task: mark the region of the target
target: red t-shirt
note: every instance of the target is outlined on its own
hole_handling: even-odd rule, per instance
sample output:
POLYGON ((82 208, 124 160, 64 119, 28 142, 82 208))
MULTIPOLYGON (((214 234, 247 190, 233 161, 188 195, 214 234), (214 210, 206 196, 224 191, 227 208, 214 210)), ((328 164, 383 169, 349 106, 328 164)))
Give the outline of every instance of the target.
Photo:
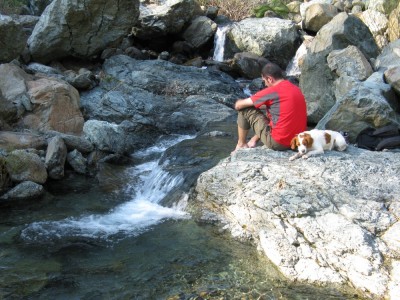
POLYGON ((299 133, 306 130, 307 122, 307 112, 305 98, 299 87, 286 80, 284 80, 275 86, 269 87, 262 90, 250 97, 255 107, 258 108, 265 104, 267 111, 267 116, 269 120, 269 125, 271 129, 271 134, 273 139, 280 144, 289 147, 292 138, 299 133))

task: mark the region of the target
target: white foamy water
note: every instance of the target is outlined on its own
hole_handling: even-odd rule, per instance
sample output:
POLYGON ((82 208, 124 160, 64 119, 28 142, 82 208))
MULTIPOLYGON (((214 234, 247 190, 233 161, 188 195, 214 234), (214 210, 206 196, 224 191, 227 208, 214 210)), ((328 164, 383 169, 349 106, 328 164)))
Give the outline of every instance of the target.
POLYGON ((226 32, 228 31, 229 27, 230 26, 222 26, 217 28, 217 31, 215 35, 214 42, 214 49, 213 60, 216 61, 222 62, 224 59, 224 48, 226 36, 226 32))
POLYGON ((140 151, 135 152, 132 156, 134 157, 141 158, 157 153, 161 153, 163 152, 170 147, 184 140, 191 139, 195 137, 191 135, 171 135, 167 137, 162 137, 155 145, 140 151))
POLYGON ((286 75, 289 76, 298 76, 302 73, 301 72, 299 65, 299 61, 307 52, 307 48, 305 43, 303 43, 297 50, 295 55, 291 60, 288 65, 286 69, 286 75))
POLYGON ((251 80, 241 79, 237 79, 236 82, 242 87, 242 91, 243 91, 245 95, 250 97, 252 94, 252 93, 249 86, 250 86, 251 80))
MULTIPOLYGON (((177 206, 171 208, 163 206, 159 204, 172 189, 178 187, 182 183, 184 179, 182 175, 173 176, 163 170, 156 159, 151 161, 140 164, 127 170, 126 176, 135 180, 135 184, 128 184, 125 192, 132 196, 132 199, 116 207, 107 214, 88 215, 77 218, 69 218, 57 221, 47 221, 31 223, 21 232, 21 236, 24 240, 32 242, 59 239, 66 237, 99 238, 106 239, 114 235, 123 233, 130 236, 139 234, 145 231, 151 226, 159 223, 167 219, 181 219, 189 217, 187 213, 177 206)), ((177 136, 172 139, 165 139, 156 145, 134 155, 143 157, 150 154, 159 153, 185 139, 194 138, 190 136, 177 136)))

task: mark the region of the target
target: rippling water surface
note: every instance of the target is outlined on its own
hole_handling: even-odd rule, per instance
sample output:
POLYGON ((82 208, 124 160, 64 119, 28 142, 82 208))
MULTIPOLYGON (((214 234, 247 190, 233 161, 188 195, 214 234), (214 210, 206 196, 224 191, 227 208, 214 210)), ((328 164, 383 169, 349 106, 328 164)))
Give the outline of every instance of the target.
MULTIPOLYGON (((226 234, 219 232, 216 226, 195 223, 185 209, 185 190, 171 207, 162 206, 162 200, 173 190, 178 188, 184 181, 184 173, 174 172, 173 176, 160 165, 161 153, 180 141, 194 139, 190 136, 175 136, 161 139, 157 145, 133 155, 131 166, 105 166, 97 179, 68 174, 65 180, 53 182, 46 185, 47 193, 41 200, 0 203, 0 299, 352 299, 354 295, 333 289, 291 284, 284 279, 277 270, 250 245, 246 245, 233 240, 226 234)), ((170 160, 164 159, 162 164, 168 164, 170 160)))

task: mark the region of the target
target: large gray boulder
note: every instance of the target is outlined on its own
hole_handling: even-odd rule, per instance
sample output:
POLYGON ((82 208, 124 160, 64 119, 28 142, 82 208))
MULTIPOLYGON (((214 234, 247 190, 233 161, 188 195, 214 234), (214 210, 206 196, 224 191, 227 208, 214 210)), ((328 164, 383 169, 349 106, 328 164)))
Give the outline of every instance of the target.
POLYGON ((399 3, 396 9, 395 9, 390 13, 388 21, 388 31, 389 41, 392 42, 396 41, 396 40, 400 39, 400 1, 399 3))
POLYGON ((386 15, 390 14, 390 12, 398 6, 398 2, 394 0, 370 0, 368 1, 367 2, 367 8, 373 10, 380 12, 386 15))
POLYGON ((305 11, 302 26, 303 24, 303 29, 308 30, 313 32, 317 32, 335 16, 339 13, 338 9, 334 5, 326 3, 314 3, 306 7, 305 11))
POLYGON ((192 47, 199 48, 203 46, 213 39, 214 35, 217 30, 217 24, 206 16, 199 16, 192 20, 188 28, 183 32, 183 36, 184 40, 188 42, 192 47))
POLYGON ((356 15, 365 23, 370 30, 379 48, 385 47, 388 43, 387 37, 388 23, 388 18, 383 13, 370 9, 368 9, 356 15))
POLYGON ((67 154, 67 160, 69 164, 73 169, 76 172, 80 174, 86 174, 87 170, 87 161, 85 157, 77 150, 75 149, 67 154))
POLYGON ((97 85, 95 76, 92 71, 85 68, 81 68, 77 71, 71 70, 66 70, 59 66, 58 68, 52 67, 36 62, 32 62, 25 66, 25 70, 30 73, 33 73, 37 76, 46 75, 47 77, 51 77, 63 80, 67 82, 77 89, 79 90, 83 90, 92 88, 97 85))
POLYGON ((53 130, 58 131, 63 133, 78 134, 82 133, 82 129, 84 121, 82 114, 79 108, 80 97, 78 91, 66 82, 52 78, 40 77, 27 82, 28 92, 33 107, 32 111, 26 113, 20 121, 21 126, 42 131, 53 130))
POLYGON ((13 64, 1 64, 0 67, 0 118, 10 124, 17 122, 20 117, 27 111, 32 111, 32 106, 29 98, 28 89, 25 82, 32 79, 32 77, 24 72, 21 68, 13 64))
POLYGON ((249 52, 242 52, 240 53, 236 53, 233 58, 231 65, 232 65, 232 69, 236 72, 242 77, 251 79, 260 78, 262 69, 269 61, 268 59, 259 56, 253 53, 249 52))
POLYGON ((9 124, 15 122, 17 119, 17 111, 13 103, 9 101, 7 101, 2 95, 0 90, 0 125, 3 130, 5 130, 5 128, 8 128, 9 124))
POLYGON ((132 133, 135 129, 134 125, 129 124, 129 122, 124 122, 120 124, 117 124, 104 121, 94 120, 89 120, 84 123, 83 131, 85 136, 95 147, 97 149, 105 152, 121 154, 128 154, 134 151, 137 146, 135 142, 138 139, 132 133))
POLYGON ((400 66, 395 66, 397 67, 392 67, 385 71, 384 74, 385 81, 388 82, 395 91, 400 98, 400 66))
POLYGON ((37 74, 35 75, 42 74, 50 77, 54 77, 60 79, 62 79, 63 78, 62 73, 60 70, 55 67, 45 65, 40 63, 34 62, 30 62, 30 63, 25 66, 24 65, 24 70, 27 72, 31 74, 37 74))
POLYGON ((309 1, 300 3, 299 10, 299 12, 302 18, 304 19, 305 17, 306 11, 308 7, 318 3, 323 5, 328 4, 328 5, 333 3, 333 1, 331 0, 311 0, 309 1))
POLYGON ((48 172, 48 176, 53 179, 60 179, 64 177, 64 167, 67 155, 67 148, 62 138, 58 136, 55 136, 49 141, 46 153, 45 162, 46 167, 48 172))
POLYGON ((354 84, 352 88, 334 105, 320 121, 316 127, 321 129, 325 128, 328 129, 341 130, 349 132, 350 141, 355 142, 355 139, 362 130, 368 127, 378 128, 390 124, 398 124, 400 127, 400 115, 395 111, 399 108, 399 103, 391 103, 387 100, 388 96, 384 95, 392 93, 390 85, 383 82, 383 73, 377 72, 372 75, 368 80, 354 84))
POLYGON ((139 13, 139 0, 124 0, 116 2, 97 0, 89 0, 84 2, 69 0, 55 0, 46 8, 28 40, 28 46, 33 60, 45 63, 50 61, 68 56, 90 59, 98 55, 107 47, 118 41, 128 34, 132 26, 136 23, 139 13))
POLYGON ((350 45, 356 46, 364 55, 369 60, 378 56, 378 48, 370 31, 366 25, 358 18, 352 15, 345 13, 339 13, 327 24, 320 29, 315 37, 311 42, 308 48, 308 52, 301 66, 300 85, 307 101, 308 121, 315 124, 319 121, 336 102, 333 83, 337 77, 330 69, 327 63, 327 55, 334 50, 343 49, 350 45))
POLYGON ((140 147, 151 141, 161 133, 172 133, 193 132, 201 130, 211 121, 219 121, 226 118, 228 110, 230 115, 236 113, 231 108, 236 99, 244 96, 243 92, 239 85, 234 79, 223 72, 178 65, 162 60, 148 60, 144 61, 136 60, 124 55, 119 55, 106 60, 103 66, 104 78, 95 89, 81 94, 81 106, 88 118, 119 125, 124 121, 129 121, 130 136, 134 131, 136 138, 134 148, 140 147))
POLYGON ((170 34, 177 34, 182 32, 182 31, 189 22, 197 16, 202 14, 201 8, 197 1, 193 0, 166 0, 160 5, 150 4, 146 5, 144 2, 140 7, 140 15, 137 23, 132 29, 132 34, 139 39, 150 40, 159 37, 164 37, 170 34))
POLYGON ((376 70, 384 71, 389 68, 391 67, 395 67, 400 66, 400 39, 397 40, 393 42, 392 42, 385 47, 377 58, 374 66, 376 70))
POLYGON ((30 181, 23 181, 11 189, 6 193, 0 197, 0 200, 23 200, 28 199, 37 198, 43 195, 45 191, 43 186, 37 183, 30 181))
POLYGON ((48 131, 44 134, 47 138, 51 139, 56 136, 58 136, 63 139, 68 151, 71 151, 75 149, 83 153, 89 153, 93 151, 94 149, 93 144, 92 144, 86 139, 82 136, 73 135, 69 134, 65 134, 55 131, 48 131))
POLYGON ((215 122, 222 121, 236 114, 234 110, 227 106, 205 96, 197 95, 186 97, 181 106, 174 111, 171 115, 164 119, 164 130, 168 132, 181 132, 185 131, 190 132, 198 132, 207 127, 208 124, 215 122))
POLYGON ((299 33, 295 23, 291 21, 277 18, 248 18, 233 24, 228 30, 226 34, 224 58, 232 58, 236 52, 250 52, 266 58, 276 63, 285 69, 291 59, 295 54, 301 42, 299 33))
POLYGON ((49 77, 42 75, 35 76, 28 74, 18 66, 11 64, 0 64, 0 104, 9 115, 5 114, 4 112, 0 113, 0 119, 3 118, 10 125, 18 125, 23 128, 43 131, 50 130, 54 130, 65 133, 80 134, 84 123, 83 117, 79 107, 80 97, 78 91, 66 82, 53 77, 49 77))
POLYGON ((23 51, 25 47, 27 39, 27 35, 24 33, 22 25, 12 19, 11 17, 2 15, 0 13, 0 39, 1 43, 0 52, 0 63, 9 62, 18 57, 23 51))
POLYGON ((330 151, 320 156, 289 162, 292 151, 278 152, 260 147, 240 150, 222 161, 215 167, 201 174, 197 181, 195 192, 190 201, 203 220, 217 221, 236 238, 251 241, 275 264, 284 275, 295 281, 313 283, 318 285, 326 283, 348 283, 366 296, 376 299, 385 299, 396 293, 399 282, 399 260, 400 246, 398 242, 400 206, 397 200, 400 196, 400 186, 398 182, 398 171, 400 167, 400 152, 371 152, 350 146, 345 152, 330 151))
POLYGON ((354 46, 349 46, 344 49, 332 51, 327 57, 328 67, 339 77, 334 82, 334 90, 335 98, 339 101, 351 89, 362 81, 366 80, 373 72, 372 67, 360 50, 354 46))
POLYGON ((339 77, 343 75, 351 76, 360 81, 366 80, 373 72, 371 65, 362 53, 357 47, 351 45, 344 49, 332 51, 327 57, 327 60, 329 68, 336 73, 339 77))
MULTIPOLYGON (((384 78, 385 82, 389 84, 397 94, 398 98, 397 99, 398 106, 396 107, 400 108, 400 47, 400 38, 390 44, 384 48, 382 52, 377 58, 375 62, 375 68, 379 71, 384 73, 384 78)), ((399 112, 400 110, 396 110, 399 112)))
POLYGON ((4 131, 0 131, 0 148, 7 151, 11 151, 17 149, 26 149, 30 148, 37 149, 46 149, 47 143, 44 137, 40 135, 27 132, 18 132, 4 131))

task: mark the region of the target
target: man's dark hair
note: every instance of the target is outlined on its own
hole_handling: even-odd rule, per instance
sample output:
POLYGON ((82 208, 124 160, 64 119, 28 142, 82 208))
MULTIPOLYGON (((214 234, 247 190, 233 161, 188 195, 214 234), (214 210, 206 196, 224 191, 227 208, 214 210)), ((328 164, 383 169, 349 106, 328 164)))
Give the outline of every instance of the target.
POLYGON ((283 71, 277 64, 273 63, 268 63, 263 67, 262 71, 262 75, 265 77, 270 76, 276 79, 284 79, 284 73, 283 71))

